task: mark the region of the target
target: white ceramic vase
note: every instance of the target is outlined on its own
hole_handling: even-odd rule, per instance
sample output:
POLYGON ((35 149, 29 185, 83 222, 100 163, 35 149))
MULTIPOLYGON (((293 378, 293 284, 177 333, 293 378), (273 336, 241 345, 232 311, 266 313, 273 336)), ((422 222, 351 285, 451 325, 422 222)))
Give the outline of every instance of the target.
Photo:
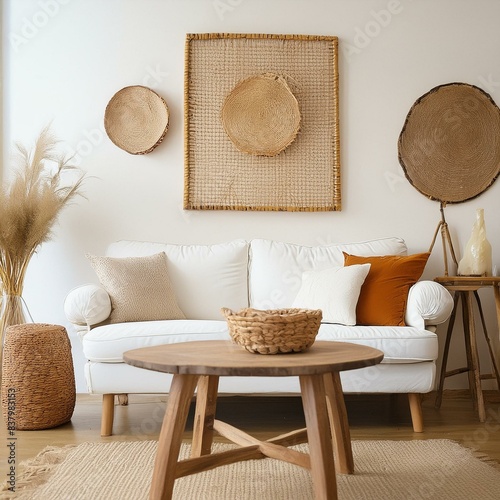
POLYGON ((476 220, 474 223, 471 236, 465 247, 463 256, 458 265, 458 274, 468 276, 491 276, 492 272, 492 252, 491 245, 487 239, 484 218, 484 209, 476 209, 476 220))

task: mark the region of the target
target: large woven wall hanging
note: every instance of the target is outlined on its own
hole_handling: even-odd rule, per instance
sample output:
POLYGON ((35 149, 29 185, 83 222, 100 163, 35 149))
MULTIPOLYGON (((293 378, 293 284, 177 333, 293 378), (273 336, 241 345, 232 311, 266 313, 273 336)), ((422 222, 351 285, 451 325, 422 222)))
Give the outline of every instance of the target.
POLYGON ((169 123, 169 112, 165 100, 154 91, 144 86, 130 86, 122 89, 113 96, 106 107, 104 121, 105 129, 110 139, 115 145, 129 153, 138 155, 150 153, 154 149, 162 142, 167 132, 169 123))
POLYGON ((185 184, 184 207, 188 209, 223 210, 325 211, 341 209, 338 99, 337 38, 328 36, 233 34, 188 34, 186 38, 185 91, 185 184))
POLYGON ((447 203, 459 203, 478 196, 492 184, 500 172, 500 111, 489 94, 475 86, 463 83, 449 83, 432 89, 417 100, 410 110, 399 138, 399 159, 407 178, 414 187, 429 198, 447 203))

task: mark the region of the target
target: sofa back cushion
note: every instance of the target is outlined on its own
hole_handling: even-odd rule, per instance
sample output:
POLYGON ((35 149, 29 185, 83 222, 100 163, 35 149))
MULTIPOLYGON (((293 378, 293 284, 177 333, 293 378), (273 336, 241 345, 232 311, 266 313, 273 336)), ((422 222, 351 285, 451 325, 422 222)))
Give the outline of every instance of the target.
POLYGON ((111 244, 106 251, 106 255, 112 257, 136 257, 150 255, 162 252, 166 253, 168 273, 178 305, 188 319, 200 319, 219 320, 224 319, 219 309, 226 307, 237 310, 248 306, 248 243, 242 239, 226 243, 210 245, 178 245, 159 243, 122 240, 111 244))
POLYGON ((326 269, 344 265, 344 257, 343 252, 362 256, 407 255, 407 248, 403 239, 393 237, 355 243, 324 245, 312 247, 260 239, 251 240, 250 249, 249 276, 249 292, 250 306, 259 309, 270 309, 291 307, 302 283, 302 273, 306 271, 326 269))

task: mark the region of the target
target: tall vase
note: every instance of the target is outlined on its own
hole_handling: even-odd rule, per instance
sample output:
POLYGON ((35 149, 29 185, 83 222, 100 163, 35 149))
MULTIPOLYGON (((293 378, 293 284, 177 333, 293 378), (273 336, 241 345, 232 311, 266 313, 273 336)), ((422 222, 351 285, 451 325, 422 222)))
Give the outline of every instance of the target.
POLYGON ((460 261, 458 267, 458 274, 469 276, 490 276, 492 273, 492 250, 491 245, 487 239, 484 218, 484 209, 476 209, 476 220, 474 223, 471 236, 465 247, 463 257, 460 261))
POLYGON ((0 315, 0 370, 3 354, 3 348, 6 331, 9 326, 18 324, 33 323, 33 319, 25 302, 21 295, 11 295, 4 293, 1 298, 0 315))

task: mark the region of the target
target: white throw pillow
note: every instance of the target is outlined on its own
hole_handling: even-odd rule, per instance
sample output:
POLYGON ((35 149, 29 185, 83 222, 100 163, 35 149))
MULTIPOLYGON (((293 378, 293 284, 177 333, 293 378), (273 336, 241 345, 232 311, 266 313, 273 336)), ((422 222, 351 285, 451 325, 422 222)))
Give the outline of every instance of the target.
POLYGON ((307 271, 302 274, 302 285, 293 303, 293 307, 311 309, 321 309, 323 313, 323 322, 350 325, 356 325, 356 308, 361 288, 370 268, 370 263, 343 267, 335 267, 317 271, 307 271))

